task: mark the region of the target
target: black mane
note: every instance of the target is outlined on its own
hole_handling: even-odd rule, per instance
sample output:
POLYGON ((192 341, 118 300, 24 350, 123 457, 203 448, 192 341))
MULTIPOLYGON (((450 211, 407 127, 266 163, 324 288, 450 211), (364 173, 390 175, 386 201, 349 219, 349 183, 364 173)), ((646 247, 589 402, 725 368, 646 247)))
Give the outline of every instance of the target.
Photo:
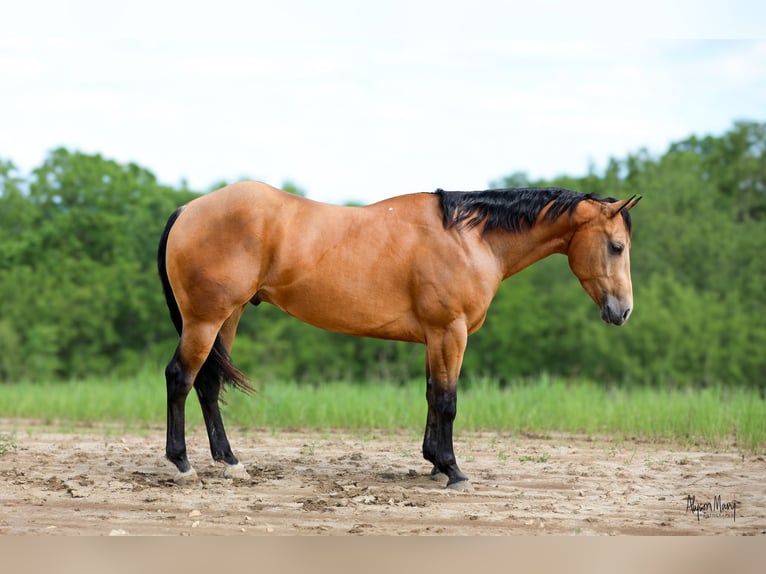
MULTIPOLYGON (((591 194, 585 194, 564 188, 554 187, 541 187, 539 188, 520 188, 496 189, 468 192, 437 189, 434 193, 439 196, 443 214, 443 223, 445 228, 465 226, 470 229, 484 222, 484 233, 497 229, 512 232, 520 232, 528 230, 534 224, 543 208, 551 202, 551 206, 545 214, 545 220, 554 221, 566 211, 570 216, 582 200, 592 200, 612 203, 618 200, 611 198, 600 198, 591 194)), ((629 232, 631 228, 630 216, 626 209, 622 213, 629 232)))

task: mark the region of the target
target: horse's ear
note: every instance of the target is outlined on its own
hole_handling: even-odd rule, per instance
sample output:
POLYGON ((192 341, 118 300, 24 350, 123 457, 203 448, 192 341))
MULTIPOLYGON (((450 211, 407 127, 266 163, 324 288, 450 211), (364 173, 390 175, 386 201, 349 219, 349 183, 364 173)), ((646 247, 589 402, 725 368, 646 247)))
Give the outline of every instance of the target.
POLYGON ((614 217, 624 209, 629 210, 637 204, 643 197, 634 195, 628 199, 621 202, 616 202, 610 205, 611 212, 610 217, 614 217))
POLYGON ((638 196, 634 195, 629 200, 628 199, 626 205, 622 208, 629 210, 633 208, 642 198, 642 196, 638 196))

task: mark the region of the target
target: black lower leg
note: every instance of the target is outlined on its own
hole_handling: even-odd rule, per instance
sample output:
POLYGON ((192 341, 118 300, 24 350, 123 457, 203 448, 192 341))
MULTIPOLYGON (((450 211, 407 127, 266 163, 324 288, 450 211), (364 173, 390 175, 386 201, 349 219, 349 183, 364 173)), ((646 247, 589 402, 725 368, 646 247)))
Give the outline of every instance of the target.
POLYGON ((439 470, 448 476, 448 485, 468 480, 458 467, 453 447, 453 424, 456 414, 457 393, 449 392, 438 393, 435 399, 436 424, 434 431, 437 437, 437 448, 435 464, 439 470))
POLYGON ((233 455, 223 424, 219 406, 219 396, 221 388, 221 381, 207 377, 200 373, 195 382, 194 386, 197 393, 203 414, 209 440, 212 458, 217 461, 222 461, 230 465, 238 464, 238 459, 233 455))
MULTIPOLYGON (((437 434, 435 431, 437 416, 434 403, 433 387, 430 381, 427 381, 427 388, 426 395, 428 407, 427 419, 424 434, 424 438, 422 448, 423 455, 425 459, 432 463, 436 464, 437 444, 437 434)), ((433 470, 437 471, 436 466, 433 470)))
POLYGON ((186 472, 190 470, 191 466, 188 460, 185 441, 185 403, 190 387, 187 383, 183 369, 176 353, 165 370, 167 394, 167 420, 166 457, 177 467, 180 472, 186 472))

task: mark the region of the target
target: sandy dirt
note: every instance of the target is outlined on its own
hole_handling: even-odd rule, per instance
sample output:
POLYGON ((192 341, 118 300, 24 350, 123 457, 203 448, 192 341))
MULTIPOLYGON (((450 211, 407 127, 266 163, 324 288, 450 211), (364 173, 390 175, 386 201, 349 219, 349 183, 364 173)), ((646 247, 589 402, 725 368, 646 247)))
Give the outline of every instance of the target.
POLYGON ((136 435, 108 427, 80 428, 66 434, 29 421, 1 420, 0 435, 16 444, 0 457, 0 534, 103 535, 510 535, 533 534, 588 535, 766 535, 766 459, 761 455, 735 451, 709 452, 670 445, 579 436, 521 436, 508 433, 460 433, 456 438, 456 452, 463 471, 473 480, 474 492, 456 493, 429 478, 430 467, 419 455, 420 436, 413 433, 270 431, 266 429, 230 429, 233 446, 252 476, 246 482, 223 479, 222 467, 211 463, 203 430, 194 428, 188 435, 189 455, 199 474, 199 483, 180 486, 171 481, 175 469, 163 459, 164 431, 158 427, 136 435), (688 509, 691 495, 700 512, 688 509))

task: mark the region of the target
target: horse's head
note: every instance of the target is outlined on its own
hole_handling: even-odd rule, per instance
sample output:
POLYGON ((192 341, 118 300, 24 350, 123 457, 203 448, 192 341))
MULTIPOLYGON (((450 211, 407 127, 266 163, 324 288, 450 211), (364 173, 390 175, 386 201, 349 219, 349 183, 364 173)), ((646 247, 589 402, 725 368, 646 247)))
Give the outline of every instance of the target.
POLYGON ((630 263, 631 232, 629 210, 642 198, 634 196, 624 201, 584 201, 578 206, 576 216, 579 223, 569 245, 568 254, 570 267, 586 291, 601 309, 601 317, 605 322, 615 325, 622 325, 627 321, 632 311, 633 303, 630 263))

